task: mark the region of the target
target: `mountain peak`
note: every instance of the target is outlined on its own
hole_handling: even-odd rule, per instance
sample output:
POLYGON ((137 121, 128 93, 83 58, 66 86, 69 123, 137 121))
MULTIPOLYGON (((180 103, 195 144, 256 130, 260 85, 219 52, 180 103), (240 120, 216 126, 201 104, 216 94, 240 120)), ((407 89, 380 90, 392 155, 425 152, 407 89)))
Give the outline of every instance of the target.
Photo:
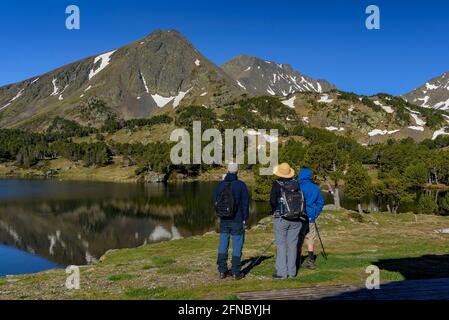
POLYGON ((117 114, 125 119, 147 117, 156 112, 160 108, 175 108, 183 104, 193 104, 213 106, 233 100, 242 94, 235 81, 193 47, 191 43, 182 34, 175 30, 157 30, 146 37, 118 49, 84 59, 49 72, 37 78, 0 88, 0 126, 10 126, 30 121, 44 123, 50 119, 49 114, 53 116, 69 115, 77 118, 78 106, 88 101, 90 97, 97 97, 105 101, 117 114), (40 119, 36 114, 43 115, 40 119))
POLYGON ((164 41, 178 41, 183 42, 193 47, 192 43, 180 32, 179 31, 174 29, 164 30, 160 29, 156 29, 156 30, 149 34, 141 40, 139 41, 153 41, 157 39, 164 41))
POLYGON ((440 76, 430 80, 421 86, 412 91, 404 96, 406 100, 422 107, 438 109, 443 110, 449 110, 449 73, 445 73, 440 76))
POLYGON ((240 87, 249 93, 255 95, 268 95, 286 96, 295 92, 324 92, 329 91, 336 87, 326 81, 313 79, 294 70, 289 64, 283 64, 249 55, 240 55, 223 64, 222 69, 230 75, 237 83, 240 87))

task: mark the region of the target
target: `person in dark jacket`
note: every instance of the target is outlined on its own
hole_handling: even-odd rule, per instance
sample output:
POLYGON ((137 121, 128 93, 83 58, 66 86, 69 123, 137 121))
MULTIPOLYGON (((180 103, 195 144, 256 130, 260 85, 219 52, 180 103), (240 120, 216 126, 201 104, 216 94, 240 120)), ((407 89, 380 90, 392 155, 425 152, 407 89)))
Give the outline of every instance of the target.
POLYGON ((249 218, 249 193, 246 184, 238 179, 238 164, 231 163, 228 167, 228 173, 224 179, 218 185, 215 190, 214 197, 214 203, 216 203, 220 195, 228 183, 231 183, 233 196, 235 203, 236 212, 233 218, 226 219, 220 218, 220 235, 217 264, 221 280, 230 275, 228 267, 228 251, 230 238, 232 238, 232 274, 235 280, 241 280, 244 276, 241 271, 241 261, 242 253, 245 237, 245 232, 246 224, 249 218))
MULTIPOLYGON (((304 237, 308 248, 308 256, 302 265, 306 268, 311 269, 315 269, 314 248, 314 243, 316 239, 316 229, 315 222, 320 215, 324 207, 324 199, 318 186, 313 183, 313 171, 309 168, 302 168, 298 177, 298 183, 304 195, 306 206, 306 211, 309 221, 308 231, 304 237)), ((298 252, 301 252, 301 248, 299 248, 298 252)))
POLYGON ((281 209, 281 188, 280 184, 291 183, 297 184, 296 191, 299 191, 299 187, 294 179, 295 174, 295 170, 291 168, 288 164, 284 163, 275 168, 274 173, 278 178, 273 183, 270 198, 270 202, 274 218, 274 230, 277 249, 276 260, 276 272, 273 276, 274 279, 285 279, 288 277, 295 278, 297 273, 296 262, 298 250, 297 249, 299 236, 302 225, 301 219, 290 220, 283 218, 280 213, 281 209))

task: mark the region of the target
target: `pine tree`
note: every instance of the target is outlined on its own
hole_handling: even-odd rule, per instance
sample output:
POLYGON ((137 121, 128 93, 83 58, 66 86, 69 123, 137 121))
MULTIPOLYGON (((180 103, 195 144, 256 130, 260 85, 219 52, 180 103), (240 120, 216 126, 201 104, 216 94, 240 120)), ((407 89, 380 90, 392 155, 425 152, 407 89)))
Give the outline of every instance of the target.
POLYGON ((361 202, 362 198, 370 192, 371 188, 371 179, 368 174, 366 169, 359 163, 351 164, 345 175, 345 194, 348 198, 352 199, 357 200, 359 213, 362 213, 361 202))

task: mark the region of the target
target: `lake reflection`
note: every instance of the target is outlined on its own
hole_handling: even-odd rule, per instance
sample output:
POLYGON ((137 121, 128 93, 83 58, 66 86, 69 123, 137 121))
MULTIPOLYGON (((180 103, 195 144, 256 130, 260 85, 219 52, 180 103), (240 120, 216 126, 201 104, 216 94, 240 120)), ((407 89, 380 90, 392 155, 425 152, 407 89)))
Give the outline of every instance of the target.
MULTIPOLYGON (((130 248, 152 243, 203 234, 216 228, 216 220, 211 199, 215 183, 198 183, 171 185, 149 185, 82 182, 67 182, 32 180, 0 180, 0 244, 4 245, 0 250, 0 275, 36 272, 59 266, 91 264, 96 261, 109 249, 130 248)), ((268 205, 263 203, 253 204, 251 210, 251 223, 255 223, 268 214, 268 205)))

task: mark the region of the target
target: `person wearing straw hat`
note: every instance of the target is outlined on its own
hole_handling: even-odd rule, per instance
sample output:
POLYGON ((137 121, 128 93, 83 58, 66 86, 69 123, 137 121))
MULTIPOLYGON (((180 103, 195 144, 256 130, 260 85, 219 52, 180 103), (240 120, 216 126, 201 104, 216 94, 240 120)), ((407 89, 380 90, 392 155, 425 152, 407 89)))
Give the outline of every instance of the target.
MULTIPOLYGON (((295 171, 287 162, 274 167, 274 174, 277 178, 273 183, 270 198, 270 202, 274 218, 274 230, 277 249, 276 260, 276 272, 273 276, 274 279, 285 279, 289 277, 294 278, 297 273, 296 261, 297 257, 297 245, 302 224, 300 216, 288 216, 284 214, 285 207, 290 205, 285 203, 286 196, 285 195, 287 189, 292 195, 296 192, 298 196, 302 196, 298 183, 295 178, 295 171)), ((291 199, 297 199, 293 205, 304 205, 303 198, 288 197, 291 199)))

